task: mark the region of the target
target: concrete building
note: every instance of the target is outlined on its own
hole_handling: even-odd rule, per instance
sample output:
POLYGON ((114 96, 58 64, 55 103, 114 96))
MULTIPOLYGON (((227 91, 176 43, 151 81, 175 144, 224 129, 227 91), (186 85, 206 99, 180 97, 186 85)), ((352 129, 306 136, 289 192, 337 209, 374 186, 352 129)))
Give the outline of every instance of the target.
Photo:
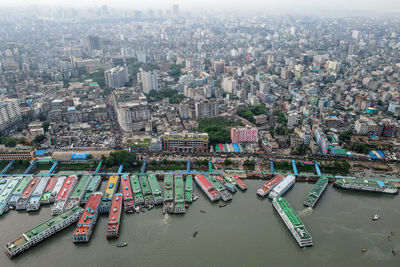
POLYGON ((189 119, 189 113, 190 109, 189 104, 185 103, 180 103, 179 106, 179 114, 180 118, 185 120, 189 119))
POLYGON ((212 68, 216 74, 219 74, 224 73, 225 65, 225 61, 223 60, 219 61, 213 61, 212 64, 212 68))
POLYGON ((18 104, 17 99, 5 99, 1 100, 0 98, 0 132, 5 132, 13 129, 19 125, 19 124, 22 120, 20 108, 18 104))
POLYGON ((315 129, 314 134, 314 138, 321 151, 323 155, 326 155, 328 152, 328 142, 325 135, 322 131, 322 130, 318 128, 319 129, 315 129))
POLYGON ((123 67, 115 67, 104 72, 105 76, 105 80, 107 87, 112 88, 118 88, 122 86, 129 81, 128 69, 123 67))
POLYGON ((101 48, 101 41, 99 36, 91 35, 90 34, 87 38, 87 42, 89 50, 91 51, 96 50, 100 50, 101 48))
POLYGON ((224 77, 222 83, 222 89, 226 92, 231 94, 236 92, 236 87, 237 89, 238 84, 237 80, 232 77, 224 77))
POLYGON ((376 134, 377 128, 377 123, 375 122, 371 119, 364 116, 360 116, 360 117, 355 123, 355 129, 357 133, 362 135, 365 134, 369 134, 371 133, 376 134))
POLYGON ((35 136, 44 134, 44 130, 42 124, 43 123, 39 121, 35 121, 33 122, 32 122, 28 125, 29 131, 32 136, 35 136))
POLYGON ((299 122, 300 118, 299 114, 296 112, 292 112, 288 113, 288 119, 287 126, 290 127, 296 126, 299 122))
POLYGON ((258 141, 258 132, 257 128, 245 127, 238 127, 236 128, 231 128, 231 142, 234 143, 257 143, 258 141))
POLYGON ((219 107, 217 102, 213 101, 203 101, 201 102, 196 102, 195 107, 195 111, 196 117, 197 119, 202 118, 208 118, 217 117, 219 113, 219 107))
POLYGON ((154 90, 158 91, 158 79, 157 75, 151 72, 146 72, 142 71, 137 74, 137 79, 138 83, 142 85, 142 88, 144 93, 148 93, 152 90, 154 90))
POLYGON ((137 93, 127 89, 123 90, 114 90, 112 94, 112 102, 114 110, 117 115, 119 125, 123 131, 128 132, 140 131, 145 128, 152 123, 148 120, 151 118, 150 107, 147 101, 145 96, 141 93, 137 93))
POLYGON ((208 152, 208 142, 209 138, 207 133, 189 133, 185 132, 181 133, 172 132, 164 133, 163 142, 163 150, 166 151, 194 152, 208 152))

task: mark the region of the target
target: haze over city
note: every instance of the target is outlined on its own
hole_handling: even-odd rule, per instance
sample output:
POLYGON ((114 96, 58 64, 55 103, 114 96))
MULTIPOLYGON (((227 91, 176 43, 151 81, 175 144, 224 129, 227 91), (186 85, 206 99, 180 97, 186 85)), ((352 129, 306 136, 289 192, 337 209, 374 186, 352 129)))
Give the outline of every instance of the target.
POLYGON ((400 2, 392 0, 372 1, 318 0, 178 1, 136 1, 120 0, 86 1, 17 0, 0 2, 0 232, 4 253, 0 253, 0 266, 308 266, 398 266, 400 253, 399 195, 400 175, 400 2))
POLYGON ((324 14, 331 12, 339 15, 341 10, 343 12, 353 11, 360 15, 364 12, 383 13, 396 13, 400 12, 400 6, 399 1, 395 0, 370 1, 356 0, 347 1, 345 0, 327 0, 323 1, 317 0, 306 0, 302 1, 290 0, 262 0, 236 1, 220 0, 216 1, 208 0, 197 0, 187 1, 181 0, 175 1, 169 0, 165 1, 159 0, 140 1, 118 0, 113 1, 109 0, 89 0, 85 1, 73 0, 66 1, 52 0, 38 0, 34 1, 26 0, 16 0, 12 1, 3 1, 0 6, 29 6, 33 5, 50 7, 55 6, 61 6, 79 8, 84 8, 105 5, 118 9, 146 9, 150 8, 157 9, 164 9, 176 4, 180 5, 182 10, 191 12, 213 10, 223 11, 248 12, 296 12, 294 13, 304 12, 307 14, 315 13, 317 15, 322 12, 324 14))

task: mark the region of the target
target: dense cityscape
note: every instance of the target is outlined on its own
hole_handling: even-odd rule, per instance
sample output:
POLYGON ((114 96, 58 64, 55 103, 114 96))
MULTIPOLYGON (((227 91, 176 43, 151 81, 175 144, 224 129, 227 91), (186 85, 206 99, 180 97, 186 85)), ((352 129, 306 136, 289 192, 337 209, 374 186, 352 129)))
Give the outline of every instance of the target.
MULTIPOLYGON (((396 254, 400 253, 398 221, 400 212, 397 193, 400 181, 400 17, 398 12, 360 16, 313 14, 241 14, 225 12, 195 12, 175 4, 166 9, 154 8, 145 10, 116 8, 108 5, 86 8, 30 6, 0 9, 0 215, 9 225, 26 219, 7 241, 2 238, 6 254, 12 258, 59 231, 73 224, 66 236, 75 243, 89 242, 97 220, 104 220, 107 239, 118 240, 108 245, 129 250, 135 241, 123 235, 131 221, 140 220, 144 226, 157 220, 150 213, 164 213, 163 223, 174 224, 185 212, 187 217, 196 215, 195 226, 214 209, 232 211, 237 199, 269 210, 261 216, 278 218, 275 231, 284 233, 286 227, 294 238, 283 241, 299 258, 324 243, 326 234, 314 224, 327 208, 333 211, 354 201, 365 201, 368 214, 351 207, 347 212, 363 217, 351 234, 364 227, 386 241, 373 241, 361 233, 353 240, 366 237, 365 243, 346 249, 346 256, 352 259, 335 264, 352 265, 395 265, 396 254), (328 202, 344 201, 348 195, 347 203, 328 208, 328 202), (392 203, 391 215, 385 216, 384 203, 392 203)), ((204 231, 188 228, 190 242, 201 242, 204 231)), ((233 261, 230 265, 263 266, 261 259, 250 261, 233 261)), ((163 262, 138 259, 139 265, 154 266, 163 262)), ((39 254, 47 241, 24 254, 39 254)), ((220 229, 216 226, 214 237, 223 239, 225 226, 220 229)), ((109 266, 112 262, 99 260, 90 264, 109 266)), ((228 265, 215 259, 206 265, 228 265)), ((16 258, 22 266, 30 263, 21 257, 16 258)), ((345 226, 329 217, 331 225, 345 226)), ((176 261, 168 261, 167 265, 181 266, 176 261)), ((91 249, 75 245, 78 250, 91 249)), ((206 242, 196 250, 203 251, 206 242)), ((39 260, 32 265, 43 265, 39 260)), ((0 222, 3 231, 6 222, 0 222)), ((294 265, 288 261, 283 266, 294 265)))

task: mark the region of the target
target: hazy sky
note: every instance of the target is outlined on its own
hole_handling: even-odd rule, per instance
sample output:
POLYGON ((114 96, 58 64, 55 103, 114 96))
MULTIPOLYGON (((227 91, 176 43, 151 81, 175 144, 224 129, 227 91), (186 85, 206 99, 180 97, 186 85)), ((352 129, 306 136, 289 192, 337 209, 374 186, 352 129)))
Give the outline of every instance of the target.
POLYGON ((254 10, 267 9, 292 10, 298 8, 313 10, 358 10, 381 11, 389 11, 400 12, 400 0, 0 0, 0 5, 29 5, 34 4, 38 5, 67 6, 79 7, 98 6, 105 4, 111 7, 134 9, 143 9, 145 8, 160 9, 170 8, 173 4, 179 4, 182 10, 189 10, 194 8, 209 9, 216 9, 220 8, 254 10))

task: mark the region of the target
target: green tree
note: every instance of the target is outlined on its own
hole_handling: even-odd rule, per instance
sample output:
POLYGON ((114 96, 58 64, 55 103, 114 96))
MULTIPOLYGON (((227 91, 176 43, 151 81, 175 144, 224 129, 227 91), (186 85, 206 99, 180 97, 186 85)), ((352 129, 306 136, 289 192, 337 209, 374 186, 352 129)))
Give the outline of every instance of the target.
POLYGON ((39 144, 43 142, 45 140, 45 136, 43 135, 38 135, 37 137, 36 135, 33 141, 35 144, 39 144))
POLYGON ((169 75, 173 77, 175 81, 178 81, 181 74, 181 70, 183 67, 183 65, 172 64, 169 71, 169 75))
POLYGON ((106 86, 105 81, 104 70, 101 70, 90 74, 89 77, 90 78, 96 82, 97 82, 100 87, 100 88, 105 89, 106 86))
POLYGON ((358 153, 368 154, 367 153, 369 152, 369 148, 367 144, 363 143, 357 143, 353 144, 351 148, 352 148, 352 150, 358 153))
POLYGON ((7 137, 5 140, 5 146, 8 147, 15 147, 17 143, 15 139, 10 137, 7 137))
POLYGON ((110 157, 112 156, 108 157, 104 160, 104 164, 108 167, 111 167, 115 165, 115 162, 114 157, 110 157))
POLYGON ((233 161, 227 158, 224 160, 224 165, 228 166, 233 164, 233 161))
POLYGON ((42 124, 43 129, 45 133, 48 131, 50 124, 50 122, 44 121, 42 124))
POLYGON ((349 143, 349 142, 351 139, 352 134, 353 134, 351 130, 346 130, 348 131, 343 131, 343 132, 339 134, 339 144, 342 145, 344 143, 349 143))
POLYGON ((246 169, 253 170, 254 170, 255 166, 255 161, 253 160, 246 159, 243 164, 243 165, 246 169))

